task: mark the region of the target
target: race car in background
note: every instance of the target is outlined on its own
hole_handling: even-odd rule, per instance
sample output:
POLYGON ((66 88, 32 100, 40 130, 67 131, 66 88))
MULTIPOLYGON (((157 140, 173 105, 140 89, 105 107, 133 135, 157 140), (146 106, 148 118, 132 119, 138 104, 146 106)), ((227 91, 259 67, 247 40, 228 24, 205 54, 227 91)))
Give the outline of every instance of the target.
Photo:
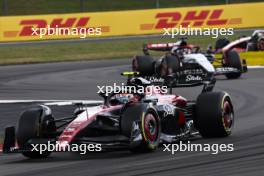
MULTIPOLYGON (((230 96, 225 92, 212 92, 214 84, 214 78, 209 84, 208 80, 200 80, 200 83, 204 85, 202 92, 196 100, 187 100, 181 96, 174 94, 168 94, 162 93, 160 87, 141 77, 138 77, 138 72, 130 72, 122 74, 128 76, 127 85, 138 87, 143 86, 145 91, 140 93, 112 93, 108 95, 100 93, 104 100, 101 104, 93 104, 77 103, 77 108, 71 116, 63 118, 54 118, 52 110, 47 106, 51 104, 40 105, 28 109, 21 114, 16 131, 14 127, 7 127, 5 131, 5 136, 3 150, 4 153, 21 153, 25 156, 31 158, 44 158, 50 155, 51 151, 46 151, 42 153, 36 151, 32 151, 32 144, 45 144, 49 142, 58 144, 58 148, 62 148, 69 144, 98 144, 104 149, 128 149, 134 152, 146 152, 153 151, 158 147, 160 143, 170 143, 188 139, 193 136, 200 135, 207 138, 214 137, 226 137, 230 135, 232 131, 234 119, 234 110, 230 96), (18 146, 14 145, 17 141, 18 146)), ((53 106, 57 103, 52 103, 53 106)))
POLYGON ((246 62, 241 60, 237 52, 232 50, 225 53, 221 59, 215 58, 214 53, 208 52, 201 52, 199 46, 193 45, 187 43, 185 38, 181 38, 180 40, 175 43, 167 43, 151 44, 147 44, 143 46, 143 50, 144 56, 134 56, 132 63, 132 67, 133 71, 139 71, 142 75, 147 76, 161 77, 174 74, 175 73, 181 73, 180 78, 186 81, 192 81, 196 79, 201 80, 212 75, 225 75, 229 79, 235 79, 240 77, 242 73, 246 72, 247 70, 246 62), (160 51, 167 51, 160 59, 155 59, 150 56, 149 50, 160 51), (214 63, 218 63, 219 66, 213 66, 214 63))
POLYGON ((255 30, 251 36, 246 37, 242 37, 236 40, 231 42, 226 38, 219 39, 216 41, 215 48, 215 53, 223 53, 227 52, 231 50, 238 52, 257 51, 264 51, 264 30, 255 30))

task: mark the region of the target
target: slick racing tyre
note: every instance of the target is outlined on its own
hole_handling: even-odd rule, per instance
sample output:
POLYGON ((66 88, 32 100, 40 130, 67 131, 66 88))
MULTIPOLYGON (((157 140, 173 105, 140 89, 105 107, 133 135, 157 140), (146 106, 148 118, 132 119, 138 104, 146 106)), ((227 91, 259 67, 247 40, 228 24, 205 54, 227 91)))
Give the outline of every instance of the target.
POLYGON ((218 39, 216 42, 215 46, 215 50, 217 50, 221 49, 230 43, 230 41, 229 40, 225 38, 220 38, 222 39, 218 39))
POLYGON ((227 52, 227 64, 226 62, 225 66, 235 68, 240 72, 232 73, 227 73, 225 76, 229 79, 236 79, 240 77, 242 73, 243 69, 243 68, 242 62, 239 55, 236 51, 232 51, 232 50, 227 52))
POLYGON ((259 40, 257 44, 257 49, 260 51, 264 51, 264 39, 263 38, 259 40))
POLYGON ((123 134, 131 139, 130 150, 132 152, 149 152, 153 151, 158 147, 160 138, 161 129, 160 120, 158 115, 155 109, 151 107, 150 108, 148 104, 136 104, 138 105, 134 105, 127 107, 127 108, 124 112, 121 119, 121 130, 123 134), (138 139, 137 139, 140 135, 142 137, 138 139))
POLYGON ((227 93, 223 92, 210 92, 206 93, 203 93, 199 95, 196 103, 196 114, 194 119, 194 123, 196 128, 203 137, 225 137, 230 135, 231 134, 234 123, 234 114, 233 107, 230 96, 227 93))
MULTIPOLYGON (((51 114, 51 110, 48 107, 44 106, 39 106, 30 109, 22 113, 22 114, 19 120, 17 134, 17 141, 19 148, 25 148, 30 149, 31 147, 28 143, 29 140, 35 138, 42 138, 49 137, 48 134, 55 131, 56 129, 55 125, 54 120, 51 114)), ((48 157, 51 153, 47 151, 40 154, 39 152, 35 151, 25 151, 27 152, 22 152, 23 155, 29 158, 43 158, 48 157)))
POLYGON ((159 73, 161 77, 171 75, 169 74, 177 73, 175 72, 179 71, 180 67, 180 59, 176 56, 164 56, 166 57, 162 58, 161 65, 160 64, 160 69, 159 73))
POLYGON ((154 59, 150 56, 135 56, 132 61, 132 70, 135 71, 139 72, 141 74, 139 75, 146 76, 153 76, 154 74, 154 59))

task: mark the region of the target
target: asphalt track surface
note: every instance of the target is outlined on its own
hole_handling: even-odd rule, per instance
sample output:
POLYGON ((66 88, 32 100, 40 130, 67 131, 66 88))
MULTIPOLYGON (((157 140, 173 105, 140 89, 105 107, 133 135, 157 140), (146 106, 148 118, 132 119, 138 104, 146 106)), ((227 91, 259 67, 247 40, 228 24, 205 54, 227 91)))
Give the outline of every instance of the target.
MULTIPOLYGON (((79 175, 164 175, 196 175, 208 175, 212 176, 219 175, 234 175, 245 176, 264 175, 264 121, 263 117, 264 111, 264 69, 256 69, 251 70, 240 79, 236 80, 226 80, 223 76, 218 79, 215 90, 225 90, 232 96, 235 109, 236 120, 233 134, 227 138, 206 139, 198 138, 191 143, 207 143, 212 144, 217 143, 234 144, 235 152, 222 152, 216 155, 211 154, 207 152, 177 152, 173 155, 168 152, 163 152, 163 147, 160 147, 156 152, 144 154, 132 154, 127 151, 121 151, 101 153, 90 153, 83 155, 68 153, 55 153, 50 158, 43 160, 33 160, 25 159, 21 154, 4 155, 0 154, 0 175, 14 175, 25 176, 30 175, 47 176, 62 175, 66 176, 79 175)), ((116 81, 121 82, 126 79, 120 77, 120 72, 130 70, 127 60, 119 60, 105 61, 101 61, 77 62, 12 66, 6 66, 0 67, 0 99, 100 99, 96 94, 97 89, 96 85, 111 85, 116 81)), ((2 134, 5 125, 15 125, 21 111, 32 105, 19 103, 18 104, 0 104, 0 130, 2 134)), ((174 90, 178 93, 189 98, 195 98, 202 88, 198 88, 178 89, 174 90)), ((73 107, 53 107, 56 116, 61 116, 71 113, 73 107)))

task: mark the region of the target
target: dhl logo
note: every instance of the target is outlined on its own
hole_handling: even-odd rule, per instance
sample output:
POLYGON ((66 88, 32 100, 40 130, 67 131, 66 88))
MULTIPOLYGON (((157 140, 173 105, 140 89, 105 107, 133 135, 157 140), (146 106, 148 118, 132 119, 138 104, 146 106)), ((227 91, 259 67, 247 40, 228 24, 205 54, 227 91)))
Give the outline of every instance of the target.
POLYGON ((167 12, 157 13, 155 17, 157 21, 157 23, 153 24, 142 24, 141 26, 141 30, 164 29, 162 28, 173 28, 181 25, 183 27, 192 26, 192 27, 213 26, 219 26, 229 24, 241 24, 241 18, 235 18, 231 19, 221 18, 221 16, 224 10, 222 9, 216 9, 214 10, 199 10, 189 11, 185 14, 182 13, 177 11, 173 12, 167 12))
MULTIPOLYGON (((21 29, 18 31, 5 31, 4 34, 5 37, 16 37, 18 36, 23 37, 28 36, 32 36, 33 31, 32 28, 45 28, 49 25, 52 28, 77 28, 83 28, 87 27, 90 20, 90 17, 81 17, 79 18, 74 17, 70 18, 56 18, 52 19, 50 23, 45 19, 32 19, 22 20, 19 22, 19 26, 21 26, 21 29)), ((108 32, 110 31, 110 27, 108 26, 100 26, 100 27, 102 30, 102 32, 108 32)))

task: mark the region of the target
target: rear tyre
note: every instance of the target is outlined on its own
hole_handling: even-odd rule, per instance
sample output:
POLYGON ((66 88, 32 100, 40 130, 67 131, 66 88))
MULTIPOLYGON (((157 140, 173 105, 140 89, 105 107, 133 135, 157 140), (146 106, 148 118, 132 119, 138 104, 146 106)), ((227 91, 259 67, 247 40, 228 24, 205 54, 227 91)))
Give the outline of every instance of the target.
POLYGON ((154 75, 154 59, 150 56, 135 56, 132 61, 132 70, 135 71, 139 72, 141 74, 139 75, 146 76, 150 76, 154 75))
POLYGON ((236 51, 232 51, 232 50, 227 52, 227 64, 226 62, 225 66, 230 67, 236 68, 239 72, 233 73, 227 73, 225 76, 229 79, 236 79, 240 77, 242 73, 243 69, 242 61, 241 60, 239 55, 236 51))
POLYGON ((160 69, 159 73, 161 77, 171 75, 169 74, 176 73, 178 70, 179 72, 180 66, 180 59, 176 56, 165 56, 162 60, 161 62, 160 69))
POLYGON ((223 92, 211 92, 207 93, 203 93, 199 95, 197 100, 196 107, 196 115, 194 119, 195 126, 196 128, 200 133, 203 137, 225 137, 230 135, 231 134, 234 123, 234 114, 233 107, 230 96, 227 93, 223 92))
POLYGON ((220 38, 222 39, 218 39, 216 42, 215 46, 215 50, 218 50, 223 48, 231 42, 229 40, 225 38, 220 38))
MULTIPOLYGON (((53 117, 52 116, 49 108, 45 106, 39 106, 30 109, 22 113, 22 114, 19 120, 17 134, 17 141, 19 148, 29 148, 31 147, 28 143, 29 140, 35 138, 40 138, 47 137, 48 132, 50 133, 56 129, 53 117)), ((48 157, 51 153, 47 151, 40 154, 39 152, 35 151, 28 151, 26 152, 22 152, 22 154, 26 157, 34 159, 39 158, 44 158, 48 157)))
POLYGON ((121 123, 121 130, 123 134, 131 139, 132 139, 136 132, 135 127, 134 127, 137 123, 138 127, 138 130, 140 130, 140 135, 142 136, 142 140, 138 142, 133 143, 133 141, 131 142, 130 149, 131 152, 150 152, 156 150, 159 144, 161 129, 160 120, 156 110, 150 107, 146 104, 136 104, 138 105, 133 105, 127 108, 124 112, 122 116, 121 123))

